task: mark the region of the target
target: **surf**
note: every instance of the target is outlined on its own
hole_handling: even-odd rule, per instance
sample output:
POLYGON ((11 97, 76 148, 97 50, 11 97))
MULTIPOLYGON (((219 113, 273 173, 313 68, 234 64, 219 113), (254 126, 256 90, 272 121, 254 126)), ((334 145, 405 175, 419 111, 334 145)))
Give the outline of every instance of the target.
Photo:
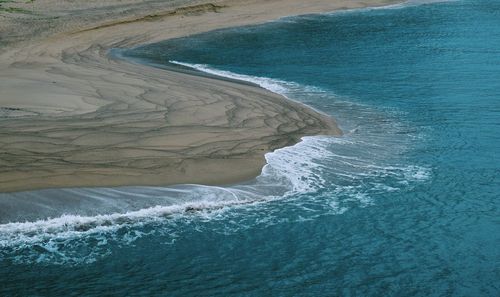
MULTIPOLYGON (((55 263, 78 264, 94 261, 110 252, 109 243, 120 244, 131 244, 136 240, 151 233, 139 231, 154 226, 173 238, 178 231, 173 231, 172 227, 180 222, 218 219, 239 216, 243 212, 247 218, 257 214, 268 205, 280 201, 289 207, 303 209, 320 208, 309 215, 343 214, 355 205, 366 207, 376 203, 371 197, 377 193, 399 191, 429 178, 430 172, 427 168, 406 163, 391 155, 397 155, 408 146, 407 138, 399 136, 398 143, 391 136, 397 135, 399 127, 396 122, 387 121, 386 126, 393 132, 382 137, 381 131, 388 132, 379 128, 377 133, 367 128, 366 124, 358 123, 342 137, 317 136, 304 138, 296 145, 275 150, 265 155, 266 163, 258 177, 245 183, 225 186, 181 185, 169 187, 141 187, 54 189, 6 194, 0 194, 0 205, 9 209, 8 215, 4 212, 1 217, 0 232, 1 257, 8 259, 14 257, 21 262, 38 261, 55 263), (78 250, 90 244, 94 252, 92 257, 80 254, 78 250), (392 151, 386 151, 385 141, 391 141, 392 151), (386 177, 391 177, 391 182, 387 184, 386 177), (92 246, 91 242, 102 242, 92 246), (367 189, 366 183, 373 185, 367 189)), ((262 77, 254 77, 215 69, 211 67, 182 63, 198 70, 235 79, 256 83, 270 90, 299 100, 301 96, 337 96, 319 88, 262 77)), ((349 103, 349 114, 356 110, 368 117, 379 117, 379 113, 366 106, 349 103)), ((345 101, 340 100, 338 104, 343 105, 345 101)))

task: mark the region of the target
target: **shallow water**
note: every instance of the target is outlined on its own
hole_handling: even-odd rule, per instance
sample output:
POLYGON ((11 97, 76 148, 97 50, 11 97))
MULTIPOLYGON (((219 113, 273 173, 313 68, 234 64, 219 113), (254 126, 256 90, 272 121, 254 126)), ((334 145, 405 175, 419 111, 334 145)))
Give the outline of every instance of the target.
POLYGON ((267 155, 268 164, 256 180, 228 187, 210 187, 187 185, 170 188, 132 188, 49 191, 0 196, 0 204, 11 213, 23 211, 13 200, 35 199, 41 217, 33 217, 28 222, 0 223, 0 295, 125 295, 212 296, 216 295, 275 296, 500 296, 500 161, 498 152, 500 148, 500 2, 490 0, 425 3, 415 1, 382 9, 369 9, 288 18, 262 25, 223 30, 169 41, 128 51, 122 54, 156 64, 178 63, 214 74, 251 81, 334 116, 346 134, 342 138, 308 137, 296 146, 282 149, 267 155), (57 197, 56 205, 47 197, 57 197))

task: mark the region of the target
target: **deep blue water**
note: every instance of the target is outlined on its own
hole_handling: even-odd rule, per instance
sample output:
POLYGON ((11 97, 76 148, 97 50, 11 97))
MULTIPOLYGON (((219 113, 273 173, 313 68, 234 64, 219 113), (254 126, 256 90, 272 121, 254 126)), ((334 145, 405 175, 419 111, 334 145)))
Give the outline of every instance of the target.
POLYGON ((73 215, 41 221, 0 225, 0 295, 39 296, 102 295, 164 296, 500 296, 500 0, 465 0, 417 5, 399 5, 383 9, 369 9, 288 18, 262 25, 222 30, 129 50, 124 55, 159 64, 176 61, 203 71, 251 81, 334 116, 346 134, 342 138, 310 137, 299 144, 267 155, 268 163, 261 176, 245 184, 226 187, 181 186, 172 189, 146 188, 89 190, 79 195, 111 197, 149 197, 157 207, 110 215, 80 217, 73 215), (201 211, 185 211, 194 206, 201 211))

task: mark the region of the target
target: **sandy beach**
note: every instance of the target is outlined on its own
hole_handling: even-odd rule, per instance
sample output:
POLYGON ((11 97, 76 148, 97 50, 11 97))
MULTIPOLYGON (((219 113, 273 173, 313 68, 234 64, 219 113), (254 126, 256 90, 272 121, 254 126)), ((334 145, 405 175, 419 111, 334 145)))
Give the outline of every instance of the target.
POLYGON ((309 135, 340 135, 341 131, 332 118, 256 86, 208 77, 156 68, 119 59, 109 55, 109 49, 130 47, 227 27, 260 23, 285 16, 389 4, 398 1, 380 0, 324 0, 302 1, 293 0, 211 1, 148 1, 126 0, 84 1, 48 0, 25 4, 11 4, 34 13, 1 13, 0 24, 0 193, 47 188, 137 185, 166 185, 183 183, 224 184, 247 180, 259 174, 265 162, 264 153, 299 142, 301 137, 309 135))

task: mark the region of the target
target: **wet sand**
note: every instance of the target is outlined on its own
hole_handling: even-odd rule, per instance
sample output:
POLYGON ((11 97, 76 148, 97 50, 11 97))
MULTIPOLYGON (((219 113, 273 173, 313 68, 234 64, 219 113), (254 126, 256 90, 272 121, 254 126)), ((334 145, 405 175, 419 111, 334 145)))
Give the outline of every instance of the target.
POLYGON ((0 21, 1 34, 0 61, 0 193, 46 188, 139 185, 166 185, 182 183, 223 184, 247 180, 259 174, 265 162, 264 154, 277 148, 294 144, 306 135, 341 135, 334 120, 307 107, 256 86, 142 65, 112 57, 108 53, 110 49, 129 47, 226 27, 259 23, 285 16, 385 4, 390 1, 298 1, 294 0, 214 1, 125 1, 111 0, 80 3, 58 0, 47 0, 33 5, 36 14, 4 17, 0 21))

